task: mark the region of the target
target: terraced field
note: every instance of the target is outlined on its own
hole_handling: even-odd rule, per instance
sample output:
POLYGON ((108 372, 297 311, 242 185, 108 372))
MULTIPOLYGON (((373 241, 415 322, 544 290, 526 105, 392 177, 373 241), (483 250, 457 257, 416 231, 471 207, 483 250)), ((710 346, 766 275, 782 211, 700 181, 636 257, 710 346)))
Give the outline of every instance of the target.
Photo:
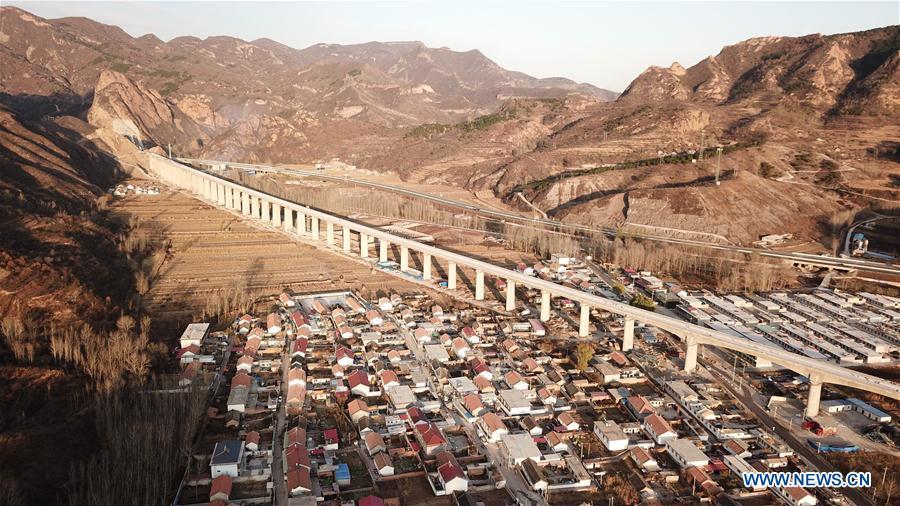
POLYGON ((328 252, 290 237, 273 229, 264 228, 223 210, 217 209, 186 194, 163 188, 160 195, 131 195, 117 199, 111 207, 115 212, 128 217, 135 223, 137 235, 145 234, 169 251, 144 301, 151 313, 163 318, 188 318, 203 311, 218 294, 242 291, 252 294, 276 294, 284 289, 305 292, 364 288, 373 292, 380 290, 422 290, 418 286, 380 272, 360 262, 328 252))

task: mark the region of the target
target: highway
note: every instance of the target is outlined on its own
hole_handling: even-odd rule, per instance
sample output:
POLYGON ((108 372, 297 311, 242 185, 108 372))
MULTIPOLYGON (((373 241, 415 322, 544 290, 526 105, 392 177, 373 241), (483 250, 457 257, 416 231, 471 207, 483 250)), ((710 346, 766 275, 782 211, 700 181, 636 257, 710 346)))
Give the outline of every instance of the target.
POLYGON ((317 178, 328 181, 357 185, 431 201, 448 207, 452 207, 505 221, 513 221, 527 226, 575 231, 585 234, 602 234, 612 238, 623 234, 629 237, 671 244, 703 248, 734 253, 751 254, 788 261, 800 264, 850 271, 851 270, 896 275, 900 276, 900 266, 860 259, 832 257, 820 255, 776 251, 760 248, 737 246, 634 232, 608 227, 598 228, 580 224, 566 223, 551 219, 525 217, 517 214, 479 206, 397 186, 358 179, 326 175, 317 172, 258 164, 251 164, 199 159, 177 158, 176 160, 193 165, 203 164, 208 165, 223 164, 234 168, 317 178))
POLYGON ((648 324, 690 340, 697 344, 706 344, 758 356, 810 377, 815 376, 825 383, 839 384, 900 400, 900 384, 842 367, 834 363, 817 360, 766 344, 761 344, 693 324, 676 318, 645 310, 532 276, 464 255, 395 235, 382 229, 355 222, 326 212, 304 206, 178 163, 157 155, 149 154, 150 168, 166 180, 184 182, 186 177, 213 185, 217 188, 239 190, 243 196, 256 198, 350 231, 393 244, 400 247, 463 267, 482 272, 487 276, 494 276, 545 292, 555 297, 562 297, 648 324))

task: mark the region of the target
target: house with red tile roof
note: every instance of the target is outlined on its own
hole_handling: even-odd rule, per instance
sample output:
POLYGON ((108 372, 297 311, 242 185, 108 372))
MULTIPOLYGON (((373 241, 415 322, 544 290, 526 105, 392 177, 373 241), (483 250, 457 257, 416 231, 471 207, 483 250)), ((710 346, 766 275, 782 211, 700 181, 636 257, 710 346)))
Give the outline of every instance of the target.
POLYGON ((325 442, 324 448, 327 450, 336 450, 339 448, 339 444, 340 440, 338 430, 334 428, 323 430, 323 435, 325 442))
POLYGON ((303 328, 310 329, 311 327, 309 320, 306 314, 298 310, 291 313, 291 320, 295 326, 297 330, 303 328))
POLYGON ((255 451, 259 450, 260 436, 259 432, 255 431, 249 431, 245 436, 245 448, 249 451, 255 451))
POLYGON ((452 453, 443 450, 435 455, 437 463, 438 477, 446 494, 451 494, 457 492, 466 492, 468 488, 468 479, 464 471, 452 453))
POLYGON ((365 396, 373 395, 368 374, 364 370, 358 369, 352 372, 347 378, 350 391, 356 395, 365 396))
POLYGON ((490 442, 498 442, 502 436, 509 433, 509 430, 503 422, 500 416, 492 412, 488 412, 483 414, 476 423, 479 428, 485 435, 490 442))
POLYGON ((295 444, 286 448, 283 452, 283 462, 285 470, 286 471, 303 468, 309 469, 311 465, 311 461, 307 449, 299 444, 295 444))
POLYGON ((630 396, 625 398, 626 407, 640 420, 651 414, 656 413, 656 410, 644 396, 630 396))
POLYGON ((667 442, 678 438, 677 434, 666 420, 656 413, 653 413, 644 418, 643 423, 645 431, 658 444, 664 444, 667 442))
POLYGON ((374 463, 376 468, 381 476, 390 476, 394 475, 395 469, 391 458, 386 452, 381 452, 376 454, 373 458, 374 463))
POLYGON ((295 367, 290 369, 288 373, 288 385, 291 386, 295 385, 306 386, 307 382, 307 374, 305 369, 299 367, 295 367))
POLYGON ((507 372, 504 376, 504 381, 510 388, 518 390, 527 390, 529 386, 528 382, 524 380, 524 378, 516 371, 512 370, 507 372))
POLYGON ((488 378, 482 375, 479 375, 474 378, 473 382, 480 392, 484 393, 487 392, 495 392, 496 388, 494 386, 492 381, 488 378))
POLYGON ((379 378, 381 382, 382 388, 386 389, 393 386, 400 386, 399 376, 392 370, 384 369, 379 372, 379 378))
POLYGON ((301 447, 306 448, 307 437, 306 430, 300 427, 295 427, 285 432, 285 437, 286 445, 289 446, 297 444, 303 446, 301 447))
POLYGON ((344 346, 337 347, 335 354, 335 363, 344 367, 348 367, 353 365, 355 361, 355 353, 350 349, 344 346))
POLYGON ((310 469, 302 466, 301 468, 293 469, 287 472, 286 475, 287 488, 290 495, 298 495, 311 492, 312 490, 311 484, 310 469))
POLYGON ((532 357, 527 357, 523 362, 523 367, 528 373, 535 374, 543 372, 543 367, 532 357))
POLYGON ((440 430, 434 423, 430 422, 416 425, 414 433, 424 452, 428 456, 432 456, 446 448, 447 442, 440 430))
POLYGON ((240 387, 250 388, 252 380, 248 374, 244 372, 238 372, 232 379, 230 386, 233 389, 240 387))
POLYGON ((228 501, 232 490, 233 481, 231 477, 223 474, 218 476, 212 480, 210 491, 210 501, 220 500, 223 501, 228 501))
POLYGON ((291 344, 291 353, 293 357, 305 358, 307 353, 308 345, 309 342, 307 338, 303 337, 299 337, 291 344))
POLYGON ((237 361, 237 365, 236 367, 237 371, 241 371, 247 373, 251 372, 253 365, 254 361, 253 357, 245 355, 240 357, 237 361))
POLYGON ((470 348, 468 343, 464 338, 458 337, 452 340, 451 345, 455 355, 462 360, 464 360, 469 352, 470 348))
POLYGON ((282 327, 282 323, 281 318, 279 314, 274 312, 270 312, 267 316, 266 322, 268 334, 275 334, 281 331, 282 327))
POLYGON ((365 315, 366 318, 369 323, 374 326, 379 326, 383 324, 384 320, 380 312, 373 309, 366 312, 365 315))
POLYGON ((192 384, 197 377, 199 372, 201 368, 201 363, 198 361, 194 361, 187 364, 182 371, 179 383, 180 386, 186 386, 192 384))
POLYGON ((361 399, 354 399, 347 404, 348 413, 351 419, 355 423, 359 423, 360 420, 369 416, 369 409, 367 403, 361 399))
POLYGON ((379 452, 383 452, 386 451, 386 446, 383 438, 378 432, 372 431, 365 432, 364 441, 366 449, 370 456, 373 456, 379 452))
POLYGON ((385 506, 384 501, 379 497, 373 495, 369 495, 358 500, 357 505, 360 506, 385 506))
POLYGON ((176 353, 176 358, 178 358, 181 364, 186 364, 191 362, 200 354, 201 350, 200 346, 196 344, 191 344, 187 346, 179 349, 176 353))
POLYGON ((479 416, 483 412, 485 408, 480 396, 474 392, 463 397, 462 401, 463 405, 467 412, 474 416, 479 416))
POLYGON ((290 407, 297 408, 301 407, 305 403, 306 395, 306 387, 299 385, 292 385, 294 386, 289 386, 286 400, 286 404, 290 407))
POLYGON ((572 413, 567 411, 561 413, 556 417, 560 425, 569 431, 576 431, 580 429, 580 425, 575 419, 572 413))

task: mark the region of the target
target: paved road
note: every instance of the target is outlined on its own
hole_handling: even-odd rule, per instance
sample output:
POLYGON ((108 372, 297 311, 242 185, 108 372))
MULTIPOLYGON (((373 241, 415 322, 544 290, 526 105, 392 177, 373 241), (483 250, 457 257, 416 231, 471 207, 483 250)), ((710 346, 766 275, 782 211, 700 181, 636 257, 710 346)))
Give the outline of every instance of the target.
POLYGON ((879 215, 879 216, 860 221, 850 226, 845 234, 843 252, 846 255, 850 255, 850 246, 853 234, 857 228, 866 224, 884 220, 899 219, 898 217, 892 216, 887 216, 879 215))
POLYGON ((470 440, 476 442, 481 453, 487 457, 497 468, 501 473, 506 483, 506 489, 521 505, 547 505, 543 497, 529 487, 522 476, 514 469, 508 466, 501 455, 497 444, 485 444, 477 432, 475 427, 456 412, 451 410, 452 415, 460 426, 465 430, 470 440))
POLYGON ((592 234, 601 234, 612 237, 622 234, 635 238, 673 244, 698 247, 715 250, 757 255, 823 267, 900 275, 900 267, 883 263, 858 259, 829 257, 808 254, 776 251, 760 248, 738 246, 634 232, 608 227, 597 227, 563 222, 551 219, 525 217, 514 213, 479 206, 397 186, 352 178, 326 175, 318 172, 264 165, 181 158, 177 160, 187 163, 225 163, 232 167, 315 178, 367 187, 427 200, 447 206, 474 212, 504 221, 511 221, 530 226, 546 227, 592 234))
MULTIPOLYGON (((836 470, 831 464, 824 459, 807 444, 805 440, 801 441, 786 427, 778 420, 773 417, 753 399, 753 393, 750 386, 742 383, 740 391, 732 385, 728 379, 730 375, 708 360, 702 360, 704 366, 714 374, 733 397, 737 399, 752 412, 763 426, 767 428, 774 428, 774 432, 793 449, 819 470, 827 472, 836 470)), ((873 504, 865 494, 858 490, 849 488, 840 490, 849 500, 858 505, 869 506, 873 504)))
MULTIPOLYGON (((288 496, 282 459, 283 441, 286 420, 285 407, 283 402, 279 402, 277 410, 276 420, 273 437, 273 461, 272 472, 274 487, 274 502, 275 506, 286 506, 288 503, 288 496)), ((287 352, 288 346, 286 345, 282 355, 282 378, 280 388, 280 395, 282 399, 287 399, 288 373, 290 366, 290 357, 287 352)))

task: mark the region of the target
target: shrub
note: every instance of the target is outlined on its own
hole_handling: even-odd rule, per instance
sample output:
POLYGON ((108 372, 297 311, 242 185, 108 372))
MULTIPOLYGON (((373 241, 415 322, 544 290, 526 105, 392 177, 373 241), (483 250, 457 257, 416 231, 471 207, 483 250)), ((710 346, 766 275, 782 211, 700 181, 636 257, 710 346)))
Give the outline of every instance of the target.
POLYGON ((655 304, 652 299, 645 295, 639 293, 634 296, 630 302, 632 306, 651 311, 655 311, 655 304))
POLYGON ((761 162, 759 169, 759 176, 770 179, 774 179, 782 175, 782 172, 775 167, 771 164, 767 162, 761 162))

